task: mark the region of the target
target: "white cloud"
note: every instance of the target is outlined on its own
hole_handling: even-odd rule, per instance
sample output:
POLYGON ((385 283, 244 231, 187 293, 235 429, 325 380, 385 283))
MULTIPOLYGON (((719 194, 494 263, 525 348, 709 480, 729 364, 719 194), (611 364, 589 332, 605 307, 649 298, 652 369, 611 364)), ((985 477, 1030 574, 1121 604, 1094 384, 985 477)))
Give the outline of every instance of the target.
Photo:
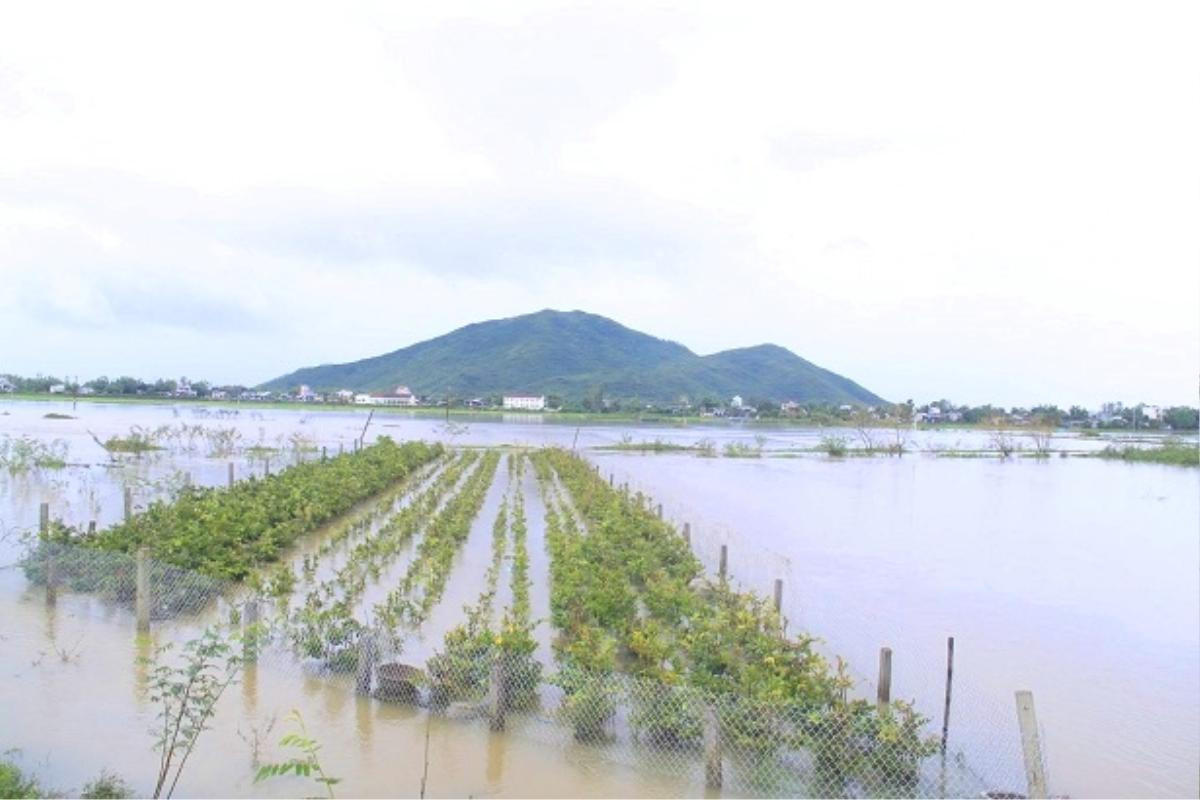
POLYGON ((287 5, 9 5, 0 10, 0 312, 0 370, 204 375, 253 382, 305 363, 370 356, 472 321, 551 307, 588 309, 705 352, 773 340, 890 398, 944 396, 975 402, 1097 402, 1107 397, 1193 403, 1200 364, 1200 109, 1200 55, 1190 39, 1200 16, 1191 4, 1160 4, 1137 11, 1095 4, 778 4, 747 10, 725 6, 287 5))

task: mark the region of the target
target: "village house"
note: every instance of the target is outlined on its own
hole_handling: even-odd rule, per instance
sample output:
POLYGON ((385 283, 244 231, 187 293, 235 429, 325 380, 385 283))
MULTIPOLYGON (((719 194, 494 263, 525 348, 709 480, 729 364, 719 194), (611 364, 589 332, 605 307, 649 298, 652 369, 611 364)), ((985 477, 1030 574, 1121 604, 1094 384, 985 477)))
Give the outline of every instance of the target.
POLYGON ((0 392, 5 393, 11 393, 15 391, 15 386, 6 378, 0 377, 0 392))
POLYGON ((366 394, 362 393, 354 395, 354 403, 360 405, 397 406, 411 407, 419 405, 419 400, 406 386, 400 385, 391 394, 377 393, 366 394))
POLYGON ((343 389, 337 391, 334 395, 336 402, 343 403, 350 403, 354 402, 355 395, 353 391, 347 389, 343 389))
POLYGON ((66 385, 61 383, 57 383, 50 386, 48 390, 50 394, 60 394, 65 393, 66 389, 66 385))
POLYGON ((545 409, 546 403, 546 399, 545 395, 503 395, 502 405, 503 409, 540 411, 545 409))

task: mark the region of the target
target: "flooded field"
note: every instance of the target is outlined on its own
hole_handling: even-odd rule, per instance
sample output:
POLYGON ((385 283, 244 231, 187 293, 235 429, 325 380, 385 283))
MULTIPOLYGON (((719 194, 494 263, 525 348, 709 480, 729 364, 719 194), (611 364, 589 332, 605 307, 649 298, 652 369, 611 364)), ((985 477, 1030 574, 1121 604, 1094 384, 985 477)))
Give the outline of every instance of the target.
MULTIPOLYGON (((519 417, 509 421, 453 420, 376 413, 364 437, 438 440, 454 446, 574 447, 616 482, 648 493, 671 521, 690 524, 693 550, 713 572, 724 544, 733 580, 764 595, 781 578, 788 626, 820 636, 823 650, 847 657, 861 694, 870 696, 880 646, 894 650, 893 696, 913 700, 940 724, 947 635, 956 637, 955 696, 951 714, 951 750, 984 773, 975 789, 1023 790, 1013 691, 1030 688, 1036 696, 1052 791, 1079 796, 1196 795, 1200 744, 1200 473, 1193 469, 1077 458, 938 458, 937 450, 987 450, 989 434, 971 431, 911 432, 906 456, 836 459, 809 452, 824 432, 736 427, 564 426, 519 417), (601 448, 653 439, 687 445, 705 439, 763 449, 761 458, 701 458, 693 454, 620 452, 601 448)), ((49 608, 17 567, 21 532, 36 529, 40 502, 71 525, 120 521, 127 487, 137 508, 183 484, 225 485, 232 464, 236 480, 352 447, 368 420, 365 412, 14 402, 0 404, 0 435, 62 442, 67 467, 0 475, 0 651, 0 749, 19 748, 18 760, 60 788, 77 787, 107 766, 146 790, 155 764, 148 729, 153 719, 136 659, 153 651, 153 641, 178 640, 204 626, 205 618, 154 625, 151 642, 134 636, 131 615, 84 595, 64 594, 49 608), (99 443, 134 428, 159 432, 166 449, 114 459, 99 443)), ((264 657, 222 701, 223 723, 202 738, 178 794, 291 794, 308 791, 302 783, 252 783, 254 751, 273 752, 289 709, 299 708, 346 795, 417 794, 425 771, 429 795, 677 795, 703 792, 704 770, 684 771, 621 738, 608 744, 578 743, 551 720, 547 697, 540 712, 516 717, 504 735, 489 734, 486 725, 357 697, 352 675, 325 675, 264 657)), ((478 593, 489 561, 491 527, 502 499, 521 493, 527 514, 534 619, 548 617, 544 508, 532 474, 511 475, 502 463, 483 500, 439 602, 405 652, 420 660, 431 654, 478 593)), ((437 466, 407 490, 359 510, 400 510, 445 467, 437 466)), ((1106 440, 1063 435, 1054 448, 1082 453, 1104 446, 1106 440)), ((379 586, 398 580, 414 556, 415 539, 392 563, 379 586)), ((329 531, 302 541, 290 558, 294 566, 319 547, 329 531)), ((538 624, 538 659, 550 662, 550 627, 538 624)), ((322 560, 318 583, 342 564, 336 550, 322 560)), ((365 536, 387 516, 381 513, 355 530, 365 536)), ((361 609, 383 599, 367 591, 361 609)))

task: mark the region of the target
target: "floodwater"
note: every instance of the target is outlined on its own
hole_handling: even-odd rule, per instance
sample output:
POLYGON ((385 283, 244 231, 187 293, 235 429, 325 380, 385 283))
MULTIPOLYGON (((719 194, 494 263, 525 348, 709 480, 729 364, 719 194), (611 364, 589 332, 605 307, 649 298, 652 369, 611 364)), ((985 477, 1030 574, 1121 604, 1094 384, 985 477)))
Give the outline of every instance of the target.
MULTIPOLYGON (((821 456, 736 459, 595 450, 623 440, 743 442, 779 455, 817 444, 822 431, 738 427, 561 426, 519 415, 512 421, 454 420, 376 413, 366 437, 421 438, 461 445, 573 445, 618 482, 649 493, 671 520, 690 523, 694 549, 714 571, 723 544, 734 580, 764 594, 781 578, 789 627, 821 636, 825 650, 847 657, 864 694, 872 693, 879 647, 893 648, 893 697, 913 699, 940 730, 946 671, 945 637, 956 637, 949 749, 980 775, 981 788, 1024 790, 1013 691, 1029 688, 1035 697, 1052 792, 1080 796, 1196 796, 1200 789, 1200 472, 1194 469, 1082 459, 937 458, 932 454, 834 460, 821 456)), ((107 766, 148 791, 158 759, 150 752, 152 715, 136 660, 153 646, 134 637, 130 616, 87 597, 65 594, 50 608, 12 565, 19 552, 18 534, 35 526, 40 501, 69 523, 109 525, 122 515, 122 489, 131 488, 139 508, 187 478, 203 486, 224 484, 231 462, 238 478, 267 469, 264 458, 217 452, 195 427, 238 429, 242 444, 275 447, 271 468, 351 444, 362 433, 367 413, 240 408, 234 415, 191 406, 0 402, 0 433, 64 441, 72 467, 0 478, 0 673, 0 751, 19 747, 17 759, 61 789, 76 788, 107 766), (169 451, 114 464, 92 438, 126 434, 133 425, 180 429, 169 451), (45 419, 51 410, 77 419, 45 419)), ((265 657, 222 702, 219 725, 202 739, 177 793, 185 796, 316 793, 317 788, 287 781, 253 784, 252 754, 275 758, 289 709, 300 708, 330 772, 343 778, 340 794, 369 796, 417 794, 429 739, 428 795, 692 795, 703 791, 703 776, 655 761, 634 749, 577 744, 544 712, 515 720, 505 735, 488 735, 487 725, 354 697, 351 676, 321 675, 265 657)), ((503 463, 417 649, 435 648, 464 605, 476 601, 490 552, 491 526, 504 491, 524 491, 535 613, 547 607, 540 501, 530 471, 513 487, 503 463)), ((939 431, 909 433, 917 450, 988 448, 985 432, 939 431)), ((1078 451, 1100 448, 1108 441, 1061 436, 1053 447, 1078 451)), ((199 621, 155 626, 154 639, 179 639, 199 621)), ((538 627, 539 653, 548 657, 548 626, 538 627)))

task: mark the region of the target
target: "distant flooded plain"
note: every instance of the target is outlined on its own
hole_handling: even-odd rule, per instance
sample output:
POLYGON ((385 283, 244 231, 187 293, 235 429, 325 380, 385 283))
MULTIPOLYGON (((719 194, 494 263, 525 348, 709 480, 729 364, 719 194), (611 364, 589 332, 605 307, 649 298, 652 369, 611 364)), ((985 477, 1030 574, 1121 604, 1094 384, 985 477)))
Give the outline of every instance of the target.
MULTIPOLYGON (((377 412, 365 435, 442 441, 455 446, 556 444, 581 451, 614 481, 648 493, 670 519, 690 525, 694 550, 713 571, 723 544, 735 581, 766 594, 780 578, 789 630, 807 630, 849 662, 863 694, 871 693, 880 646, 893 649, 893 697, 910 698, 941 727, 947 636, 955 637, 955 676, 950 721, 951 749, 971 762, 1001 757, 1015 769, 980 788, 1023 791, 1013 691, 1029 688, 1036 699, 1052 792, 1077 796, 1196 796, 1200 786, 1200 470, 1085 458, 945 458, 939 450, 988 450, 988 433, 958 430, 906 432, 909 454, 835 459, 809 450, 831 431, 737 426, 562 426, 551 418, 443 419, 377 412), (716 457, 602 449, 655 439, 690 446, 706 438, 715 444, 716 457), (762 457, 722 457, 729 441, 762 452, 762 457)), ((224 485, 231 462, 237 479, 352 445, 367 423, 367 412, 21 401, 0 403, 0 435, 62 442, 67 467, 0 475, 0 667, 0 750, 19 747, 18 761, 60 788, 77 787, 107 766, 146 790, 153 763, 147 706, 135 660, 152 646, 133 637, 129 617, 85 596, 65 596, 48 609, 17 567, 22 533, 36 528, 41 501, 68 523, 109 525, 121 518, 123 489, 130 488, 139 507, 188 480, 200 485, 224 485), (97 442, 134 429, 172 429, 169 449, 114 460, 97 442), (237 447, 206 433, 236 430, 237 447)), ((293 783, 252 785, 251 741, 267 749, 285 732, 278 720, 299 706, 347 795, 416 794, 422 769, 421 744, 430 735, 430 795, 678 795, 703 791, 703 775, 676 775, 639 761, 634 751, 556 741, 566 758, 540 758, 552 728, 533 719, 497 738, 478 726, 355 697, 342 678, 275 670, 265 663, 250 672, 222 705, 236 722, 205 734, 180 795, 307 792, 293 783)), ((419 650, 431 648, 477 590, 500 488, 493 487, 419 650)), ((527 484, 535 611, 547 603, 537 491, 527 484)), ((1086 453, 1107 441, 1062 434, 1053 441, 1054 449, 1086 453)), ((158 627, 155 637, 176 638, 197 620, 158 627)))

